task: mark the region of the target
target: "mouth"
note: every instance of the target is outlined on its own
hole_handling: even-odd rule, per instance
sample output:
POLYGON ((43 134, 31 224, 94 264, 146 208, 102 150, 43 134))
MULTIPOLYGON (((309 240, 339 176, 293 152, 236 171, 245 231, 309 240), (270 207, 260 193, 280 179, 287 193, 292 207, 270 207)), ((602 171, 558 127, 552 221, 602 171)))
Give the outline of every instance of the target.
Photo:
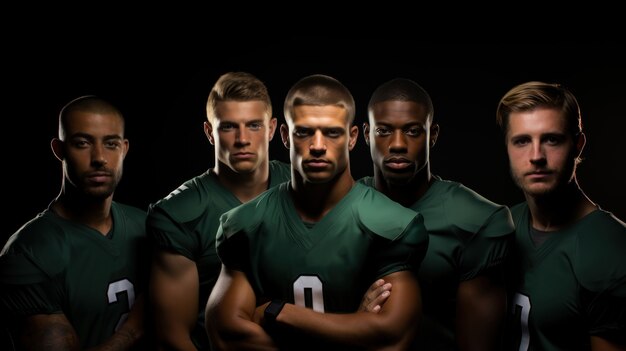
POLYGON ((94 172, 87 175, 87 179, 92 182, 97 183, 102 183, 108 181, 111 177, 112 179, 112 174, 108 172, 94 172))
POLYGON ((552 172, 546 171, 533 171, 525 174, 526 177, 532 180, 540 180, 546 178, 552 174, 552 172))
POLYGON ((304 164, 305 165, 310 168, 322 168, 326 167, 329 163, 328 161, 321 159, 310 159, 312 160, 307 160, 303 162, 304 164))
POLYGON ((255 154, 253 153, 243 152, 239 152, 241 153, 236 153, 232 154, 232 157, 237 160, 246 160, 254 158, 255 154))
POLYGON ((388 168, 394 170, 403 170, 409 168, 412 164, 412 162, 405 158, 401 157, 390 157, 390 158, 384 161, 384 165, 388 168))

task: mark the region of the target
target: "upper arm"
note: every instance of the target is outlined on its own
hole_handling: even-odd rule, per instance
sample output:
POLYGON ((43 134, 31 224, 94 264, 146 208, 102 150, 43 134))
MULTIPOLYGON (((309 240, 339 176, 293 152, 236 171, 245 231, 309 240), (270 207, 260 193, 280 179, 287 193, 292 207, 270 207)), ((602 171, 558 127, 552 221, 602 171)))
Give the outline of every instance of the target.
POLYGON ((17 340, 23 349, 28 350, 76 350, 80 349, 80 343, 77 335, 74 329, 64 314, 56 313, 58 314, 40 314, 31 316, 24 319, 22 327, 19 332, 17 340))
POLYGON ((499 350, 502 330, 506 311, 506 293, 503 286, 486 275, 482 275, 460 283, 457 293, 456 339, 461 350, 499 350))
POLYGON ((205 322, 208 334, 212 344, 217 345, 221 348, 234 347, 253 348, 274 347, 274 342, 261 326, 254 321, 254 314, 256 306, 256 295, 243 272, 227 268, 223 265, 220 275, 212 291, 207 304, 205 314, 205 322))
POLYGON ((393 338, 401 339, 412 338, 416 330, 422 314, 422 307, 421 294, 418 282, 414 275, 411 271, 406 270, 390 274, 381 278, 392 285, 392 292, 389 298, 382 307, 379 313, 381 326, 382 330, 393 338))
POLYGON ((493 279, 487 275, 481 275, 477 277, 466 281, 460 282, 457 293, 457 310, 461 311, 465 310, 473 312, 471 314, 481 318, 496 314, 500 319, 505 312, 506 294, 504 287, 497 278, 493 279))
POLYGON ((626 345, 618 345, 611 342, 606 339, 599 337, 595 336, 591 336, 591 351, 626 351, 626 345))
POLYGON ((153 263, 151 271, 150 288, 151 297, 156 306, 156 312, 159 317, 171 317, 170 313, 180 315, 182 314, 187 323, 191 325, 195 323, 198 311, 199 279, 197 268, 195 262, 184 256, 171 252, 157 249, 154 255, 153 263))

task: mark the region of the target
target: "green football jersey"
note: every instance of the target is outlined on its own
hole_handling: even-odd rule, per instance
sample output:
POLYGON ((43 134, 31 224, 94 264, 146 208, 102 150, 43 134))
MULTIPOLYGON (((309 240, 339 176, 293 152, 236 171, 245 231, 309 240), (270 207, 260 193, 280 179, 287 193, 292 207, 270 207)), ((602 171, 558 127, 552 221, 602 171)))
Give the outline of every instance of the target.
MULTIPOLYGON (((219 217, 225 212, 241 204, 240 200, 219 183, 216 175, 208 171, 187 181, 163 199, 150 206, 147 222, 148 235, 158 247, 180 254, 195 262, 198 270, 199 280, 198 322, 194 331, 192 338, 198 348, 208 348, 208 340, 204 326, 204 310, 209 295, 220 273, 221 263, 217 255, 215 247, 215 234, 219 226, 219 217)), ((290 165, 273 159, 270 163, 270 188, 291 179, 290 165)))
POLYGON ((147 267, 145 223, 146 213, 137 208, 113 202, 112 207, 113 226, 109 235, 105 236, 93 228, 63 219, 48 209, 27 223, 11 237, 0 254, 0 313, 14 323, 15 318, 37 314, 64 313, 78 334, 82 348, 92 347, 105 341, 125 319, 137 296, 145 290, 147 267))
POLYGON ((546 241, 539 247, 534 246, 530 233, 530 216, 527 204, 523 203, 511 208, 516 228, 516 235, 509 276, 511 288, 509 308, 511 327, 508 339, 512 343, 510 350, 543 350, 547 351, 576 350, 590 350, 590 336, 598 336, 626 346, 626 225, 607 211, 597 210, 589 214, 567 229, 550 233, 546 241))
POLYGON ((221 225, 217 235, 217 251, 225 266, 245 272, 258 298, 281 299, 322 312, 356 312, 365 291, 376 279, 400 270, 416 270, 423 258, 428 242, 428 236, 424 227, 422 216, 397 204, 371 188, 357 183, 339 203, 318 222, 311 227, 304 223, 296 211, 290 195, 290 181, 270 190, 254 200, 228 212, 221 217, 221 225))
MULTIPOLYGON (((460 183, 446 180, 434 176, 428 191, 410 207, 423 215, 425 226, 429 234, 429 242, 428 249, 419 271, 419 278, 422 295, 424 317, 417 343, 421 349, 432 350, 456 350, 455 328, 456 298, 459 283, 476 277, 487 271, 502 266, 512 242, 514 230, 513 222, 508 207, 493 203, 460 183)), ((358 181, 374 187, 373 177, 365 177, 358 181)))

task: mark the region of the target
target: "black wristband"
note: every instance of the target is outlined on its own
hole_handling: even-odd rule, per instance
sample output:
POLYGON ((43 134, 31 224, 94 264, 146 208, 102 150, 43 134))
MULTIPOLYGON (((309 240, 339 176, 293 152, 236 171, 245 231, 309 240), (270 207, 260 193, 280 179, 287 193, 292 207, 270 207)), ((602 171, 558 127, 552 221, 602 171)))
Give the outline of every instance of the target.
POLYGON ((286 302, 281 300, 272 300, 264 310, 264 325, 272 326, 276 323, 276 319, 279 314, 283 308, 286 302))

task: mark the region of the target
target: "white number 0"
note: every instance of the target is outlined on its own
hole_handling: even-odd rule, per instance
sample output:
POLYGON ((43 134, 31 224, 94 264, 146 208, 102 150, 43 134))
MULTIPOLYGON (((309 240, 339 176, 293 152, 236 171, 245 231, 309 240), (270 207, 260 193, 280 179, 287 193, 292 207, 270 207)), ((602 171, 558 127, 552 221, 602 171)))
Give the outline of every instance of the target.
POLYGON ((519 306, 521 310, 520 313, 521 337, 519 351, 527 351, 529 346, 529 335, 528 324, 529 314, 531 306, 528 296, 516 293, 514 297, 513 306, 513 312, 514 314, 517 306, 519 306))
POLYGON ((293 289, 295 301, 295 304, 306 307, 306 291, 310 289, 311 295, 312 310, 323 313, 324 311, 323 289, 321 280, 316 276, 304 276, 304 275, 297 278, 293 285, 293 289))

